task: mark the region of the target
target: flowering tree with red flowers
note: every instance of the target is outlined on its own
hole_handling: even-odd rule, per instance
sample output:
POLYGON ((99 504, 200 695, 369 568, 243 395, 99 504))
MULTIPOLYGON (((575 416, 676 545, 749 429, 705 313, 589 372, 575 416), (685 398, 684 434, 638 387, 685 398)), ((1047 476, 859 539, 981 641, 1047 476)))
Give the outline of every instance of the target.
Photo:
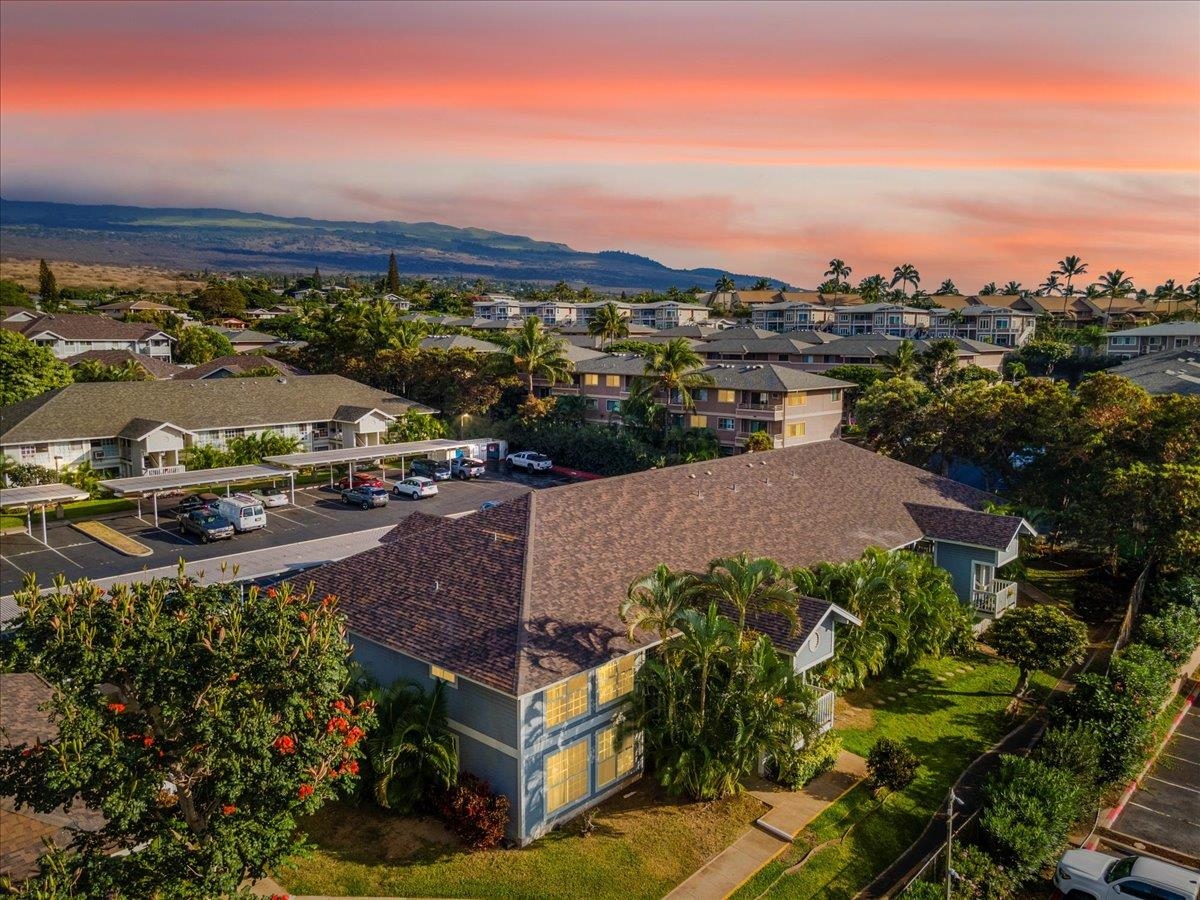
POLYGON ((181 573, 179 577, 105 590, 85 580, 69 584, 60 579, 53 590, 41 596, 31 582, 15 599, 24 609, 16 639, 5 650, 7 667, 37 673, 54 689, 45 709, 58 735, 45 745, 0 748, 0 793, 41 812, 81 803, 102 813, 105 823, 98 831, 74 833, 71 845, 43 860, 43 889, 86 896, 203 897, 233 894, 244 881, 262 876, 298 846, 297 817, 314 811, 357 777, 364 733, 374 720, 371 705, 346 696, 349 649, 334 597, 319 598, 284 587, 262 591, 229 584, 203 585, 181 573))

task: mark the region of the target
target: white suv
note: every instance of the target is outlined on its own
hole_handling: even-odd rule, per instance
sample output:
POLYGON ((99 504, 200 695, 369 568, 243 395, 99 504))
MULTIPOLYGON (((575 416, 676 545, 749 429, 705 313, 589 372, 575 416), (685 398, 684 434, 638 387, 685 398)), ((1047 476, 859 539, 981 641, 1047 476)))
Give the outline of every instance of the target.
POLYGON ((528 472, 541 472, 548 471, 553 467, 553 462, 549 457, 534 451, 522 451, 507 456, 506 460, 511 467, 523 469, 528 472))
POLYGON ((1200 873, 1155 858, 1140 856, 1114 857, 1091 850, 1073 849, 1064 854, 1055 873, 1054 884, 1070 900, 1106 900, 1129 897, 1156 900, 1196 900, 1200 889, 1200 873))

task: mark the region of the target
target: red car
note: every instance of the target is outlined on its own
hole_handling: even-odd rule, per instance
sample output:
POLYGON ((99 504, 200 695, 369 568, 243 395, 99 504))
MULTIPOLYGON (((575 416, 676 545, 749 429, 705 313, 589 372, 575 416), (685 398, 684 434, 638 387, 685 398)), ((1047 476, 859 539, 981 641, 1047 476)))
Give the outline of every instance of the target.
POLYGON ((355 474, 351 480, 351 476, 346 476, 339 480, 337 484, 339 489, 344 490, 353 487, 383 487, 384 483, 379 479, 373 476, 355 474))

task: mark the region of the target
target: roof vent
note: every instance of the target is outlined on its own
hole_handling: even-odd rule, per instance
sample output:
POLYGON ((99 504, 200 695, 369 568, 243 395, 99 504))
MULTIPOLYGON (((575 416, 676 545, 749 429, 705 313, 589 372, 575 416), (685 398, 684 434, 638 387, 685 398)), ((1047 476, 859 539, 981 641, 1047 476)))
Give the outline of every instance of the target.
POLYGON ((287 378, 281 375, 276 379, 277 383, 282 384, 287 384, 287 378))
POLYGON ((440 585, 439 581, 435 579, 433 583, 433 592, 436 593, 440 591, 440 585))

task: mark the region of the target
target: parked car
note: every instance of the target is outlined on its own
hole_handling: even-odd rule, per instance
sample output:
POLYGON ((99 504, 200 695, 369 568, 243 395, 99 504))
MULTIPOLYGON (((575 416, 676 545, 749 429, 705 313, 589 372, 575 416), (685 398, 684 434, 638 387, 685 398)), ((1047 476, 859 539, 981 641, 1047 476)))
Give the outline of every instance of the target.
POLYGON ((419 476, 413 476, 405 479, 394 484, 391 492, 394 497, 412 500, 435 496, 439 493, 435 483, 431 479, 419 476))
POLYGON ((178 503, 177 510, 180 513, 184 513, 210 506, 218 502, 220 498, 217 494, 205 492, 204 493, 194 494, 186 496, 178 503))
POLYGON ((1064 853, 1056 870, 1054 884, 1068 898, 1083 900, 1107 900, 1126 896, 1148 898, 1159 900, 1196 900, 1200 889, 1200 873, 1152 857, 1138 856, 1115 857, 1093 850, 1073 849, 1064 853))
POLYGON ((484 511, 495 508, 501 505, 506 501, 498 500, 487 500, 482 503, 479 508, 479 511, 484 511))
POLYGON ((229 520, 239 533, 266 527, 267 519, 263 505, 256 500, 245 498, 243 494, 227 497, 222 497, 210 508, 229 520))
POLYGON ((386 506, 389 500, 388 493, 384 488, 375 486, 362 486, 342 490, 341 497, 344 503, 359 505, 365 510, 370 508, 386 506))
POLYGON ((451 476, 465 480, 482 477, 486 469, 484 462, 478 459, 464 456, 454 458, 450 463, 451 476))
POLYGON ((366 487, 384 487, 384 482, 375 476, 355 474, 353 477, 347 475, 340 479, 337 483, 338 488, 343 491, 349 488, 366 487))
POLYGON ((225 517, 207 507, 202 507, 180 515, 178 521, 181 534, 195 534, 203 544, 215 540, 232 538, 235 533, 234 525, 225 517))
POLYGON ((410 467, 410 473, 415 476, 419 476, 438 481, 450 480, 451 474, 451 466, 449 462, 421 458, 412 460, 410 467))
POLYGON ((521 451, 513 454, 509 454, 506 460, 511 467, 523 469, 528 472, 548 472, 552 467, 554 462, 548 457, 535 451, 521 451))
POLYGON ((289 505, 289 495, 285 490, 272 487, 270 488, 261 488, 253 491, 248 494, 239 494, 238 496, 259 503, 266 508, 276 508, 289 505))

